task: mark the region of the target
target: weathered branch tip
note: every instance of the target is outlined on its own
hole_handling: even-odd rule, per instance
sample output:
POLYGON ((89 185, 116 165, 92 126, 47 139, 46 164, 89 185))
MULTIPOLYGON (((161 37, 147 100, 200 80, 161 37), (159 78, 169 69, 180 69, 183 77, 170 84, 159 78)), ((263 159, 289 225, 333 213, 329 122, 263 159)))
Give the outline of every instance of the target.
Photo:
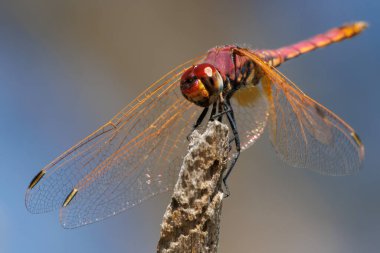
POLYGON ((228 134, 228 127, 217 121, 209 122, 204 134, 199 134, 197 130, 192 133, 188 152, 183 161, 178 180, 175 186, 171 201, 164 215, 161 227, 161 234, 156 251, 160 253, 179 252, 217 252, 219 233, 219 228, 223 196, 222 185, 222 176, 227 164, 229 147, 228 134))

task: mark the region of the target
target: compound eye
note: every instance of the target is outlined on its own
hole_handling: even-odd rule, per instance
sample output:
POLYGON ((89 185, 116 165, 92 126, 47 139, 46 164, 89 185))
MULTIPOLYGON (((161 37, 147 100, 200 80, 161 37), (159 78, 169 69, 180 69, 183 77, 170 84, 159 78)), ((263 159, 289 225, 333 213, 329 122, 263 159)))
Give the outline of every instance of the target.
POLYGON ((216 68, 212 65, 207 63, 203 63, 198 65, 194 67, 194 75, 204 83, 204 84, 211 93, 218 95, 223 91, 223 80, 220 74, 216 68))
POLYGON ((193 66, 191 67, 184 72, 181 77, 180 83, 184 83, 188 82, 187 83, 192 81, 195 77, 193 71, 194 73, 194 70, 195 66, 193 66))
POLYGON ((223 80, 220 74, 214 66, 210 64, 205 63, 197 65, 191 67, 185 71, 181 78, 180 84, 182 93, 188 100, 202 107, 206 107, 216 102, 219 97, 219 95, 223 90, 223 80))
POLYGON ((194 75, 198 77, 199 78, 209 78, 213 77, 213 75, 217 72, 216 68, 213 65, 205 63, 204 64, 200 64, 195 66, 194 69, 194 75))

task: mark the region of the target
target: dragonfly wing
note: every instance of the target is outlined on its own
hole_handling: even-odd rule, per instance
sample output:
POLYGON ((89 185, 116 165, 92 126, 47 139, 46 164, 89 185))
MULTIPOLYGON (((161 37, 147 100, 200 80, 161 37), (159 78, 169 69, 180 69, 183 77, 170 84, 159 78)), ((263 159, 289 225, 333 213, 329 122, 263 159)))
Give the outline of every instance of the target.
POLYGON ((255 142, 261 135, 265 128, 268 117, 269 116, 267 99, 263 91, 262 86, 258 85, 255 86, 251 85, 238 89, 232 97, 231 102, 232 107, 234 110, 234 114, 240 138, 242 152, 248 148, 255 143, 255 142))
POLYGON ((143 134, 134 140, 129 141, 100 164, 76 185, 77 194, 67 206, 61 208, 60 213, 61 224, 65 227, 71 228, 94 222, 118 213, 136 205, 148 198, 164 191, 171 190, 178 176, 182 156, 186 153, 187 142, 186 135, 190 133, 192 124, 196 117, 200 113, 197 107, 181 97, 173 101, 170 107, 166 108, 153 124, 145 130, 143 134))
POLYGON ((364 147, 355 131, 345 122, 332 112, 306 95, 293 83, 278 71, 267 64, 257 56, 248 50, 238 49, 240 53, 249 57, 257 64, 262 71, 264 76, 262 84, 268 100, 269 106, 269 115, 270 135, 272 143, 281 158, 293 166, 307 168, 326 175, 343 175, 352 174, 358 171, 364 157, 364 147))
POLYGON ((178 85, 179 79, 185 69, 198 62, 202 58, 200 57, 179 66, 152 85, 106 124, 63 154, 48 165, 33 179, 26 193, 26 207, 33 213, 45 212, 62 207, 61 216, 63 222, 67 221, 68 226, 77 226, 103 218, 124 210, 126 206, 134 206, 127 201, 137 203, 157 193, 170 188, 170 177, 176 173, 168 170, 179 170, 175 165, 180 161, 181 151, 186 149, 185 136, 191 131, 191 124, 187 124, 200 110, 182 98, 178 85), (110 205, 100 213, 91 212, 90 210, 105 208, 100 204, 106 201, 105 196, 116 201, 118 197, 121 202, 110 205), (138 185, 144 176, 150 178, 151 182, 156 182, 150 187, 146 178, 146 186, 138 185), (131 189, 139 186, 140 190, 120 192, 120 189, 131 189), (76 213, 80 210, 81 214, 75 217, 70 212, 76 213), (75 196, 67 197, 77 189, 75 196), (175 150, 176 144, 181 150, 175 150), (65 203, 70 199, 72 203, 65 203), (118 195, 125 194, 124 198, 118 195), (64 203, 69 205, 61 207, 64 203), (172 167, 168 167, 171 161, 172 167), (93 209, 88 209, 90 205, 93 209))

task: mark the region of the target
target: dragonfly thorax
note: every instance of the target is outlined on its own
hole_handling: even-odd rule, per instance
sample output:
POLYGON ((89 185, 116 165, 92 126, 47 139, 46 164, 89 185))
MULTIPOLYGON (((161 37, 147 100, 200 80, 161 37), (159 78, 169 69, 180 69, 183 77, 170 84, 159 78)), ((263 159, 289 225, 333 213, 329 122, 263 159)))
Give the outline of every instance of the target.
POLYGON ((199 106, 203 107, 207 107, 211 105, 216 102, 223 90, 224 85, 222 77, 218 70, 212 65, 207 63, 203 63, 191 67, 185 71, 181 78, 180 85, 181 91, 184 97, 191 102, 192 102, 199 106))

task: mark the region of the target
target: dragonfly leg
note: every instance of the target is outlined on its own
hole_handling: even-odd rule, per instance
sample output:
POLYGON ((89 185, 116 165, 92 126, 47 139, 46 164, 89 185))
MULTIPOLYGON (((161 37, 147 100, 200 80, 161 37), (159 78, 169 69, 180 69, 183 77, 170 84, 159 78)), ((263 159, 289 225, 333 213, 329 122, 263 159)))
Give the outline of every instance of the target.
POLYGON ((196 122, 193 126, 193 128, 191 132, 187 135, 187 140, 191 139, 190 138, 190 136, 194 130, 198 127, 200 126, 203 121, 205 117, 207 114, 209 107, 205 107, 202 112, 198 118, 196 122))
POLYGON ((216 103, 214 103, 212 108, 210 116, 209 121, 211 121, 215 120, 214 115, 216 114, 216 110, 217 108, 216 103))
POLYGON ((241 148, 240 145, 240 140, 234 115, 229 99, 227 99, 227 104, 224 104, 228 120, 230 124, 234 136, 233 140, 234 139, 236 147, 236 153, 232 155, 232 159, 229 167, 223 178, 223 185, 224 183, 226 197, 230 196, 230 192, 227 183, 227 179, 232 171, 240 155, 241 148))
POLYGON ((196 122, 193 126, 193 130, 194 130, 198 127, 200 126, 203 121, 208 111, 209 107, 205 107, 204 109, 198 118, 196 122))
POLYGON ((214 112, 215 113, 211 115, 210 120, 214 120, 216 119, 221 122, 222 122, 222 117, 225 113, 226 114, 232 110, 230 108, 226 108, 222 109, 222 104, 223 106, 224 102, 220 102, 222 103, 219 103, 218 108, 218 113, 214 112))
POLYGON ((233 138, 230 138, 229 143, 229 153, 232 149, 232 143, 235 142, 235 137, 231 137, 233 138))
POLYGON ((215 118, 220 122, 222 122, 223 117, 223 113, 224 115, 225 113, 223 106, 224 103, 223 102, 219 102, 218 105, 218 113, 214 115, 214 119, 215 118))

